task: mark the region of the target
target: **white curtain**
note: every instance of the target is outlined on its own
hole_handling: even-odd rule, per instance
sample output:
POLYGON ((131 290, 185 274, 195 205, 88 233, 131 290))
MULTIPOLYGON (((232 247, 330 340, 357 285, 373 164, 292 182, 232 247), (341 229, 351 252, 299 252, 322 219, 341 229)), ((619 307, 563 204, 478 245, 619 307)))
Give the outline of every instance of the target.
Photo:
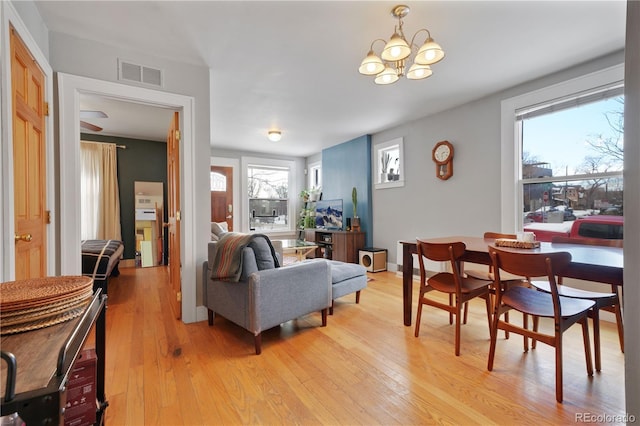
POLYGON ((116 144, 81 141, 81 239, 110 239, 121 240, 120 208, 117 175, 117 149, 116 144))

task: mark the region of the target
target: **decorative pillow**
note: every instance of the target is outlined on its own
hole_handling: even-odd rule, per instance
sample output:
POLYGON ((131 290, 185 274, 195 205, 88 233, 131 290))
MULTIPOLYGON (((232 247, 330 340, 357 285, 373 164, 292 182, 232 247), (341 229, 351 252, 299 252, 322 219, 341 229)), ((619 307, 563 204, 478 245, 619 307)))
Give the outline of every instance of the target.
POLYGON ((266 236, 257 235, 249 242, 248 247, 252 248, 254 252, 258 270, 272 269, 276 267, 274 256, 274 252, 271 245, 266 236))
POLYGON ((225 233, 228 232, 228 227, 226 222, 211 222, 211 241, 218 241, 220 236, 225 233))

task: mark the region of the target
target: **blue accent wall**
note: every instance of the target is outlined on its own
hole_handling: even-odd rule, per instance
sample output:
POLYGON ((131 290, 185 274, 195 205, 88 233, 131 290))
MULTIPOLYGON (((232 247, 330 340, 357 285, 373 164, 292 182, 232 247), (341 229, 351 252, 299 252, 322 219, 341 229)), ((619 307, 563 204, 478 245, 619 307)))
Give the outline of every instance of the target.
POLYGON ((372 221, 372 199, 371 170, 371 135, 365 135, 339 145, 328 148, 322 151, 322 198, 326 200, 333 199, 342 199, 343 201, 345 219, 353 216, 352 188, 356 186, 358 197, 357 214, 360 218, 361 230, 366 232, 366 246, 372 246, 373 236, 372 221))

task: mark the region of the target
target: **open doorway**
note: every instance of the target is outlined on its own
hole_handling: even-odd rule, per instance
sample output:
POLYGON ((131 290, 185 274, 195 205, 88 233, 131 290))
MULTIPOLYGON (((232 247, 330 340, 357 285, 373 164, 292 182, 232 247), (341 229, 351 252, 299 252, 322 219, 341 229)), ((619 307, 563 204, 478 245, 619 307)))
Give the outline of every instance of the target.
MULTIPOLYGON (((80 251, 79 202, 79 182, 80 110, 79 99, 80 95, 89 93, 123 101, 149 105, 178 111, 181 129, 180 148, 180 162, 183 170, 190 170, 194 161, 193 118, 194 99, 190 97, 116 83, 59 73, 58 77, 60 134, 60 247, 64 247, 60 257, 61 274, 79 274, 81 270, 80 259, 77 255, 80 251)), ((179 183, 183 196, 180 208, 181 213, 180 227, 183 233, 180 241, 183 246, 178 265, 195 265, 195 204, 193 174, 185 173, 179 183)), ((184 322, 196 322, 196 271, 194 267, 184 268, 180 271, 182 316, 184 322)))

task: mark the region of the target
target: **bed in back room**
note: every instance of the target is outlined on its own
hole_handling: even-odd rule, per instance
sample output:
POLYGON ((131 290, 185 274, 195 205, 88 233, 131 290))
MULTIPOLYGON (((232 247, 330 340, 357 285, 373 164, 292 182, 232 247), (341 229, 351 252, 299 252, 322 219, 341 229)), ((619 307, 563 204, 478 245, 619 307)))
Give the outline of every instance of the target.
POLYGON ((102 289, 103 294, 107 294, 107 282, 109 276, 115 276, 119 275, 118 265, 124 251, 124 246, 121 240, 81 240, 82 264, 82 275, 94 278, 94 291, 98 288, 102 289))

